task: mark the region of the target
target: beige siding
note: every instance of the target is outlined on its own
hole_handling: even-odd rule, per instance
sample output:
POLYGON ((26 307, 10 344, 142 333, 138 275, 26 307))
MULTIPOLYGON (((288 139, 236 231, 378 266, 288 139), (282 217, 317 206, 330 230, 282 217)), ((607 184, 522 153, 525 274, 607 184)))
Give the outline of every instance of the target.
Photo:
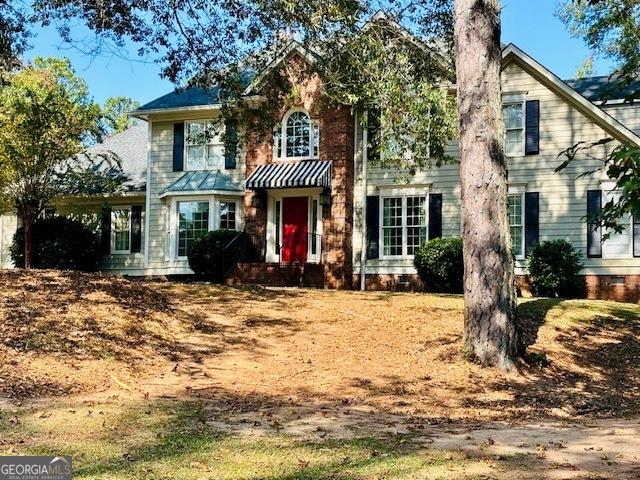
POLYGON ((640 103, 629 104, 628 102, 620 105, 605 105, 602 107, 604 111, 622 123, 635 133, 640 135, 640 103))
POLYGON ((14 233, 16 232, 18 225, 18 220, 15 214, 7 213, 0 216, 0 268, 12 268, 13 266, 10 255, 10 247, 13 240, 14 233))
MULTIPOLYGON (((99 269, 108 273, 118 274, 145 275, 144 254, 144 249, 146 232, 144 227, 145 223, 145 197, 139 194, 134 196, 105 199, 112 208, 138 206, 142 206, 142 247, 140 253, 116 254, 102 255, 99 262, 99 269)), ((56 212, 62 215, 73 215, 82 214, 95 216, 95 226, 99 227, 99 217, 103 202, 82 200, 76 201, 70 200, 66 200, 57 203, 56 208, 56 212)))
MULTIPOLYGON (((540 155, 509 158, 509 183, 515 188, 523 188, 527 191, 540 193, 540 241, 559 238, 566 239, 583 252, 585 266, 584 273, 603 274, 640 274, 640 259, 586 259, 586 226, 582 219, 586 214, 586 192, 590 189, 600 189, 601 174, 579 178, 580 174, 598 166, 607 153, 603 147, 579 156, 570 167, 558 174, 553 171, 562 160, 557 157, 564 150, 582 141, 591 142, 611 136, 592 120, 563 98, 541 83, 514 62, 504 69, 502 79, 503 94, 525 94, 525 100, 540 100, 540 155)), ((430 192, 443 194, 443 236, 459 235, 461 223, 459 204, 460 192, 457 166, 446 166, 417 174, 410 183, 430 184, 430 192)), ((372 260, 367 262, 367 273, 413 273, 412 261, 408 259, 372 260)), ((376 194, 381 186, 392 184, 399 175, 394 172, 372 169, 367 177, 369 194, 376 194)), ((362 230, 361 218, 357 217, 354 242, 354 258, 355 272, 359 271, 360 250, 362 230)), ((358 210, 362 207, 362 184, 360 175, 356 177, 355 202, 358 210)), ((356 154, 356 174, 361 171, 361 150, 356 154)), ((523 273, 524 261, 517 261, 518 272, 523 273)), ((453 146, 454 154, 458 147, 453 146)), ((633 116, 626 111, 624 115, 633 116)))
MULTIPOLYGON (((189 118, 180 117, 166 118, 168 117, 151 118, 149 123, 151 131, 150 165, 151 165, 149 188, 149 253, 147 273, 153 275, 191 273, 187 261, 173 260, 168 257, 168 218, 171 201, 167 198, 160 198, 165 189, 182 176, 185 172, 173 172, 173 122, 194 119, 212 119, 216 113, 212 112, 206 113, 200 113, 198 117, 193 116, 189 118)), ((243 182, 245 169, 243 155, 239 155, 238 163, 236 170, 224 172, 243 182)))

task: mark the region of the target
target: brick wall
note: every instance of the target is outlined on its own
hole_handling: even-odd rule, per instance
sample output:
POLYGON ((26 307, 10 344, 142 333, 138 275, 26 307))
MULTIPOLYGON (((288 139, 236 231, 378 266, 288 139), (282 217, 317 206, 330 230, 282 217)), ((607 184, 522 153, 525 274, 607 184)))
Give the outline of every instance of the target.
MULTIPOLYGON (((576 293, 576 297, 589 299, 608 300, 636 303, 640 302, 640 275, 587 275, 581 277, 581 291, 576 293)), ((519 295, 526 297, 532 297, 532 285, 528 276, 519 276, 516 278, 519 295)))
POLYGON ((352 262, 353 195, 354 181, 353 161, 354 149, 354 119, 347 107, 322 111, 319 119, 321 132, 320 145, 320 159, 333 161, 331 197, 331 206, 323 208, 323 263, 325 267, 325 285, 329 288, 351 288, 353 267, 352 262))
MULTIPOLYGON (((354 119, 348 107, 328 108, 322 94, 322 84, 315 75, 305 75, 305 65, 301 58, 295 55, 287 59, 287 67, 292 71, 290 79, 294 84, 295 99, 282 106, 277 119, 279 123, 290 108, 303 107, 311 117, 319 121, 320 137, 319 156, 321 160, 329 160, 333 162, 332 176, 331 205, 323 207, 323 258, 325 285, 330 288, 351 288, 352 274, 352 236, 353 214, 353 161, 355 136, 354 119)), ((259 193, 248 191, 245 197, 244 211, 246 231, 256 237, 265 238, 267 223, 267 206, 265 192, 259 193), (262 195, 257 204, 254 198, 258 195, 262 195)), ((273 138, 259 138, 256 134, 247 134, 246 169, 247 177, 251 175, 257 166, 273 162, 273 138)))

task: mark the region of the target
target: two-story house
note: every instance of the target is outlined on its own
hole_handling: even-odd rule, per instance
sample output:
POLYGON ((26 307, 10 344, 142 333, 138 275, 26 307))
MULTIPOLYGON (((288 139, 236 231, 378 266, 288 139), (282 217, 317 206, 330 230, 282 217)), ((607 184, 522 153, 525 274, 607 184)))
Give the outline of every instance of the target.
MULTIPOLYGON (((426 170, 398 183, 399 172, 379 168, 367 153, 367 132, 358 115, 348 105, 331 107, 322 101, 322 80, 312 75, 296 86, 297 102, 281 106, 274 135, 265 138, 243 130, 243 125, 218 126, 214 134, 203 135, 221 116, 218 90, 191 89, 173 92, 140 107, 132 115, 146 121, 146 168, 143 188, 113 201, 110 217, 103 221, 104 270, 119 274, 157 276, 191 274, 186 253, 203 232, 223 228, 249 232, 261 254, 260 262, 240 263, 228 277, 229 283, 299 284, 332 288, 359 288, 363 271, 369 289, 422 288, 412 263, 414 252, 426 239, 461 235, 459 168, 454 164, 426 170), (240 130, 244 141, 230 149, 224 135, 235 135, 240 130)), ((542 240, 565 238, 584 254, 584 274, 590 298, 640 299, 640 219, 628 218, 628 229, 603 241, 601 229, 585 224, 584 217, 616 194, 601 174, 579 176, 600 165, 611 145, 580 153, 570 167, 556 174, 560 152, 580 142, 593 142, 605 138, 640 145, 640 106, 622 101, 625 91, 603 103, 602 96, 608 84, 605 76, 565 82, 511 43, 503 49, 502 87, 509 173, 509 218, 520 287, 526 289, 526 256, 542 240)), ((294 42, 271 68, 311 61, 308 51, 294 42)), ((249 85, 247 95, 269 95, 257 84, 249 85)), ((457 157, 457 144, 450 145, 450 154, 457 157)), ((7 238, 8 227, 0 238, 7 238)))

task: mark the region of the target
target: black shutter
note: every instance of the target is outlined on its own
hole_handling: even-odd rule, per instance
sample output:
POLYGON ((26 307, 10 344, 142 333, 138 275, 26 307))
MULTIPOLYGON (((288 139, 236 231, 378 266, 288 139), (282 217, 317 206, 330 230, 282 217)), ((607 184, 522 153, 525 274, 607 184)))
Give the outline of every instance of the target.
POLYGON ((185 135, 184 128, 185 126, 183 121, 179 123, 174 123, 173 150, 173 172, 184 171, 184 145, 185 135))
POLYGON ((237 123, 233 120, 227 120, 225 127, 225 169, 236 169, 237 144, 237 123))
POLYGON ((539 192, 525 192, 525 256, 528 257, 532 251, 539 243, 539 192))
POLYGON ((632 218, 634 219, 633 224, 633 253, 634 257, 640 257, 640 215, 636 215, 632 218))
POLYGON ((101 253, 106 255, 111 253, 111 208, 107 206, 104 206, 101 211, 101 235, 100 239, 101 253))
POLYGON ((379 258, 379 226, 380 200, 378 196, 367 196, 366 218, 367 228, 366 234, 367 236, 367 259, 375 259, 379 258))
POLYGON ((368 132, 367 157, 369 162, 376 162, 380 160, 380 144, 378 136, 381 124, 381 113, 380 109, 373 109, 368 112, 367 121, 368 123, 367 128, 368 132))
POLYGON ((442 235, 442 194, 429 194, 429 223, 428 228, 429 232, 428 239, 440 238, 442 235))
POLYGON ((587 193, 587 254, 589 258, 598 258, 602 257, 602 237, 601 228, 598 223, 593 221, 593 216, 599 212, 601 208, 602 194, 601 190, 589 190, 587 193))
POLYGON ((131 253, 137 253, 141 252, 142 226, 142 206, 131 206, 131 253))
POLYGON ((539 142, 540 130, 539 126, 540 120, 540 105, 538 100, 526 101, 526 111, 525 132, 526 140, 525 155, 535 155, 539 154, 539 142))

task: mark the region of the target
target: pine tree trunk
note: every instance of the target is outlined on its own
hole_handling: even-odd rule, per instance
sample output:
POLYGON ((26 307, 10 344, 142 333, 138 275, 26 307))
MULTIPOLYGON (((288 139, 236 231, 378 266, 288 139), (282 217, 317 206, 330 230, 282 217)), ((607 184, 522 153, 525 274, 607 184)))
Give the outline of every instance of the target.
POLYGON ((498 366, 505 370, 513 369, 517 350, 516 346, 514 264, 512 253, 507 206, 507 168, 504 153, 504 129, 501 108, 500 70, 501 66, 500 25, 500 0, 455 0, 455 32, 460 142, 460 171, 463 225, 464 269, 464 329, 463 350, 465 354, 486 365, 498 366))

